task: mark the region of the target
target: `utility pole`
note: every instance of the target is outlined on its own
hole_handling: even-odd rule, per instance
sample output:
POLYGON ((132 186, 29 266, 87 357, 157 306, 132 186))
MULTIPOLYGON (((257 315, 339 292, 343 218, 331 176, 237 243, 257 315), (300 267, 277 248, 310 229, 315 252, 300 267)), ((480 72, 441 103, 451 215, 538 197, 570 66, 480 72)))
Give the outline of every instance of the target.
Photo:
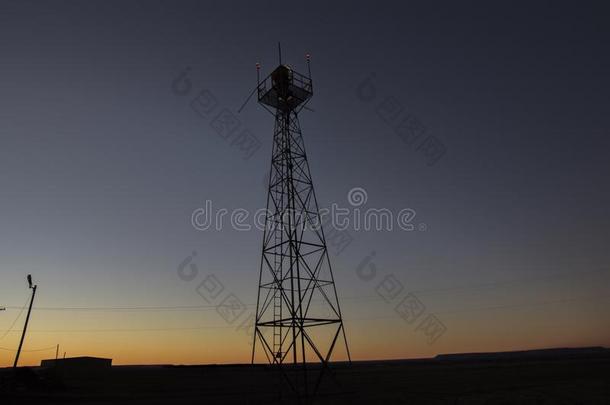
POLYGON ((29 284, 29 288, 32 290, 32 294, 28 311, 26 318, 25 323, 20 341, 16 356, 14 363, 13 368, 16 369, 20 355, 20 354, 26 333, 29 320, 37 288, 37 285, 33 285, 32 279, 31 275, 27 275, 27 280, 29 284))

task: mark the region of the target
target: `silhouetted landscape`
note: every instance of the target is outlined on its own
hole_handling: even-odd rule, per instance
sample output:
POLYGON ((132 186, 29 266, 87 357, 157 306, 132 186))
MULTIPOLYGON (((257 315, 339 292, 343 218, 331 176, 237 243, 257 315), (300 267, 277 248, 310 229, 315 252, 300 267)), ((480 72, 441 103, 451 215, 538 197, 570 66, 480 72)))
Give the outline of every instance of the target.
POLYGON ((358 1, 42 0, 0 0, 0 405, 57 404, 93 405, 112 404, 293 404, 610 405, 610 43, 609 2, 358 1))
MULTIPOLYGON (((485 404, 606 404, 610 393, 610 350, 603 348, 584 348, 580 349, 557 349, 496 353, 444 355, 431 359, 354 362, 350 365, 346 363, 332 363, 331 367, 334 377, 325 381, 316 395, 308 399, 317 404, 350 403, 485 404)), ((2 404, 95 404, 100 403, 129 404, 133 403, 168 404, 212 403, 217 404, 253 404, 298 403, 291 390, 268 365, 217 365, 183 366, 158 365, 154 366, 115 366, 103 372, 92 374, 83 369, 80 373, 60 375, 51 368, 31 368, 20 370, 16 391, 2 404)), ((3 369, 1 375, 5 387, 10 377, 11 369, 3 369)))

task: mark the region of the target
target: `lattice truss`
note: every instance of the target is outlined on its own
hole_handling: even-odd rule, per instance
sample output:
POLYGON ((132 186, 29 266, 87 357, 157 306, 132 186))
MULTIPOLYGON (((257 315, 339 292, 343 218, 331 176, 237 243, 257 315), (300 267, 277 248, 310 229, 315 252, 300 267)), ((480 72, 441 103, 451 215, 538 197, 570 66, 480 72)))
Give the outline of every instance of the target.
POLYGON ((258 343, 268 362, 274 364, 316 362, 328 363, 339 339, 344 341, 346 354, 349 359, 349 351, 322 224, 323 220, 320 215, 312 181, 297 113, 292 110, 284 111, 278 109, 275 115, 274 139, 267 202, 267 212, 260 269, 259 289, 252 359, 254 363, 258 343))

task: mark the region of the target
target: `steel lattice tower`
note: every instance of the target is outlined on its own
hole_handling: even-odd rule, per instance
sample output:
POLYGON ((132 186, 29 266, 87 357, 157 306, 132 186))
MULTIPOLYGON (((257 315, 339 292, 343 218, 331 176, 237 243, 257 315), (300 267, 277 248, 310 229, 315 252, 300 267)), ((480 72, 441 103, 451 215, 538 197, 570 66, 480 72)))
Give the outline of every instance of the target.
POLYGON ((275 121, 271 165, 268 187, 266 223, 263 239, 252 358, 254 364, 256 353, 263 352, 268 362, 272 364, 301 364, 305 369, 307 363, 317 363, 326 367, 338 343, 345 344, 346 357, 351 360, 325 237, 299 122, 299 113, 313 95, 311 77, 303 75, 282 64, 280 56, 280 65, 257 86, 258 102, 275 116, 275 121))

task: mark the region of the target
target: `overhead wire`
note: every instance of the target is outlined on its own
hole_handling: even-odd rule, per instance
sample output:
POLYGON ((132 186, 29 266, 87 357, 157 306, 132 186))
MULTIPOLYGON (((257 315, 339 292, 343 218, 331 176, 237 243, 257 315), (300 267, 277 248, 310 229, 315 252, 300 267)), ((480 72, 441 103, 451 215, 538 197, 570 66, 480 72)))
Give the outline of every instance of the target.
POLYGON ((13 329, 18 320, 21 316, 26 307, 27 301, 29 300, 26 300, 26 303, 20 309, 20 311, 15 318, 8 329, 3 332, 5 332, 1 337, 0 335, 0 340, 3 340, 13 329))

